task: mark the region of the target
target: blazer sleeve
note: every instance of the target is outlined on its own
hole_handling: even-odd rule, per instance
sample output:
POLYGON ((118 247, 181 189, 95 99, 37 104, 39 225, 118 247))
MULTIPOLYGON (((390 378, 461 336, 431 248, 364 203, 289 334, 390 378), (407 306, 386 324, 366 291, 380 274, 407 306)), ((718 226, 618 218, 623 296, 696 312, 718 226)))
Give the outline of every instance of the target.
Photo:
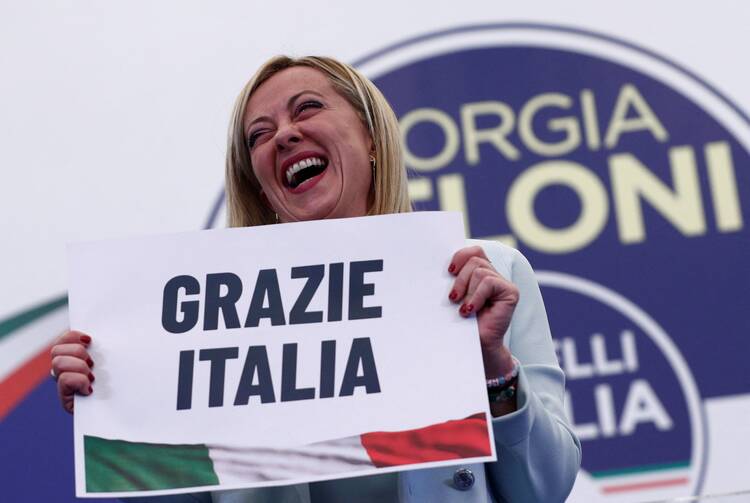
POLYGON ((565 378, 557 360, 541 293, 533 271, 525 257, 518 251, 500 244, 483 242, 486 253, 498 270, 519 288, 520 297, 504 342, 521 364, 516 412, 493 419, 493 428, 498 458, 498 462, 486 464, 489 488, 496 500, 516 503, 535 502, 553 503, 565 501, 574 483, 581 462, 581 445, 565 416, 563 406, 565 378))

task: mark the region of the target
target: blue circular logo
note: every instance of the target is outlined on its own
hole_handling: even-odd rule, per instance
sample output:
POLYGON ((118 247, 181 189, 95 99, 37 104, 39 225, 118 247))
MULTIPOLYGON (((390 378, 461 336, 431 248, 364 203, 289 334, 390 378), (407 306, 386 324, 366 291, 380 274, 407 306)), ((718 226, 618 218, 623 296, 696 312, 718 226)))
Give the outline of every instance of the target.
POLYGON ((410 193, 418 209, 463 211, 470 236, 500 240, 520 249, 537 269, 540 278, 560 361, 568 376, 568 413, 584 445, 583 470, 573 496, 625 501, 666 498, 700 492, 708 451, 703 399, 749 392, 743 359, 750 349, 747 315, 750 269, 746 264, 748 204, 750 193, 750 122, 745 114, 708 83, 668 59, 629 43, 576 29, 535 24, 501 24, 458 28, 411 39, 366 56, 355 64, 379 86, 399 117, 410 180, 410 193))

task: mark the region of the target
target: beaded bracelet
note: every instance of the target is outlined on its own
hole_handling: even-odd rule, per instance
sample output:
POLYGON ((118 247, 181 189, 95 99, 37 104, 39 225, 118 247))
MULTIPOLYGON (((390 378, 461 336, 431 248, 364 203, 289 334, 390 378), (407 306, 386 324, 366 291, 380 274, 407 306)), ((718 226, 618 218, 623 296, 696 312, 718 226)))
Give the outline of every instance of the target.
POLYGON ((510 372, 497 378, 487 379, 487 384, 488 398, 491 403, 508 402, 516 396, 518 376, 520 369, 520 363, 517 359, 513 358, 513 367, 510 372))
POLYGON ((487 379, 486 382, 488 390, 491 389, 502 389, 508 383, 516 378, 517 378, 520 368, 520 363, 517 359, 513 358, 513 367, 511 371, 505 374, 495 378, 487 379))

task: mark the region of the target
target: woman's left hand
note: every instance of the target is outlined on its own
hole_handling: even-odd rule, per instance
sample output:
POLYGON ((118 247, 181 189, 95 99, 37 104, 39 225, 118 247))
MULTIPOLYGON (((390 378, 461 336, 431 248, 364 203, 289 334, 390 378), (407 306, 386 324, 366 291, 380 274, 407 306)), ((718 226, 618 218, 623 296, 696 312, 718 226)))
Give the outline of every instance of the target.
POLYGON ((465 247, 455 253, 448 270, 456 277, 448 299, 460 305, 459 313, 466 318, 476 312, 486 377, 493 378, 507 373, 513 366, 511 354, 503 344, 503 338, 509 326, 516 306, 519 300, 519 290, 515 285, 504 278, 496 271, 480 246, 465 247))

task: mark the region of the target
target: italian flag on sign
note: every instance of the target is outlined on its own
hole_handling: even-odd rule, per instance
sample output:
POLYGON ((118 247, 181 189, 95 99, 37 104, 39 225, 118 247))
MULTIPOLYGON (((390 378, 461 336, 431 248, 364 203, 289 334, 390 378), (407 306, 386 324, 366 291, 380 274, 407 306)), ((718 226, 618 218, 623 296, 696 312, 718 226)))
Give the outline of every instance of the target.
POLYGON ((460 420, 454 420, 417 429, 394 432, 374 432, 292 448, 235 447, 224 445, 178 445, 141 443, 84 436, 86 488, 89 493, 143 491, 216 486, 220 484, 252 485, 257 482, 302 480, 313 480, 339 473, 356 472, 421 463, 490 456, 491 449, 485 413, 479 413, 460 420))

